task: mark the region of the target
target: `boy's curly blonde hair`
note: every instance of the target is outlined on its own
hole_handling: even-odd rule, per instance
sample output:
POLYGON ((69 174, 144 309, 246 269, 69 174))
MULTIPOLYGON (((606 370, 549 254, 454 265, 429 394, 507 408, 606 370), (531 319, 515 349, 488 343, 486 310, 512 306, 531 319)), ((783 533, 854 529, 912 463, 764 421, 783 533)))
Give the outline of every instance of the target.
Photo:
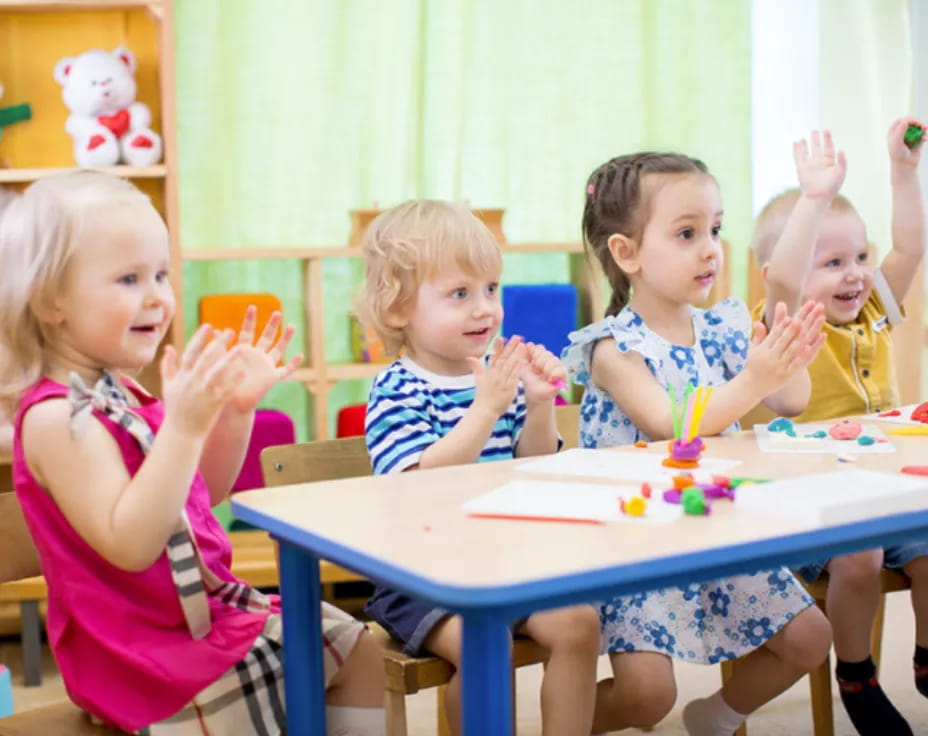
POLYGON ((405 202, 381 213, 366 230, 363 243, 365 278, 356 306, 357 315, 362 323, 374 329, 383 342, 387 355, 396 355, 405 346, 405 331, 395 325, 395 317, 414 304, 420 283, 453 264, 470 274, 499 273, 503 267, 499 245, 485 224, 467 208, 459 204, 438 200, 418 199, 405 202))

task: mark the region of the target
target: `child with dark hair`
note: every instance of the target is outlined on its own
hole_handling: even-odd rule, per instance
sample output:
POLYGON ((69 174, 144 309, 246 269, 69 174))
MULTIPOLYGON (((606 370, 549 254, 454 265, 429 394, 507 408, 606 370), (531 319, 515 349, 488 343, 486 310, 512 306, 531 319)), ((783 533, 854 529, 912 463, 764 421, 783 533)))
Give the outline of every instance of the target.
MULTIPOLYGON (((798 414, 809 399, 809 382, 805 367, 821 346, 822 307, 808 304, 791 318, 779 304, 769 328, 758 323, 752 340, 749 313, 742 302, 730 298, 706 310, 692 306, 705 300, 722 265, 721 233, 723 210, 719 186, 701 161, 682 155, 647 152, 617 157, 597 168, 588 179, 582 232, 587 250, 600 261, 613 291, 606 318, 572 334, 562 359, 586 388, 581 406, 580 441, 583 447, 606 447, 674 436, 668 390, 683 394, 687 385, 714 386, 701 426, 706 435, 737 427, 737 419, 762 400, 782 414, 798 414)), ((685 727, 692 736, 730 736, 751 712, 782 692, 826 658, 830 639, 827 621, 789 571, 783 568, 621 597, 603 603, 600 610, 605 650, 609 653, 615 677, 599 683, 594 732, 654 724, 673 706, 675 692, 671 657, 707 664, 740 657, 735 676, 711 697, 690 702, 683 713, 685 727)))

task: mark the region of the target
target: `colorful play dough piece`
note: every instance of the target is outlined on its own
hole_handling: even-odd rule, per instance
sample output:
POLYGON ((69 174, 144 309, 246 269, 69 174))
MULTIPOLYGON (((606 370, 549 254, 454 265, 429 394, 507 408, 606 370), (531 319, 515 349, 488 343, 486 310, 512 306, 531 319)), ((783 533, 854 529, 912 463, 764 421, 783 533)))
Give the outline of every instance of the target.
POLYGON ((911 420, 924 423, 928 423, 928 402, 923 402, 914 409, 911 416, 911 420))
POLYGON ((821 439, 826 437, 827 433, 823 430, 817 430, 817 431, 810 433, 805 434, 804 437, 809 438, 821 439))
POLYGON ((918 125, 909 123, 904 133, 903 140, 906 146, 913 149, 922 143, 924 139, 925 130, 918 125))
POLYGON ((905 474, 918 475, 928 476, 928 465, 911 465, 907 466, 903 466, 900 471, 905 474))
POLYGON ((879 417, 884 418, 901 416, 901 411, 897 409, 892 410, 888 411, 878 414, 879 417))
POLYGON ((862 446, 867 446, 875 444, 875 438, 867 435, 862 435, 857 438, 857 443, 862 446))
POLYGON ((680 500, 684 513, 692 515, 704 515, 710 512, 703 490, 697 486, 690 486, 682 491, 680 500))
POLYGON ((643 516, 646 512, 647 504, 646 500, 639 496, 634 496, 624 502, 622 510, 626 515, 637 517, 643 516))
POLYGON ((795 427, 792 421, 783 417, 778 417, 770 422, 767 426, 768 431, 776 433, 783 433, 791 437, 796 437, 795 427))
POLYGON ((862 432, 862 425, 858 422, 846 420, 832 426, 828 431, 829 436, 837 440, 853 440, 858 438, 862 432))

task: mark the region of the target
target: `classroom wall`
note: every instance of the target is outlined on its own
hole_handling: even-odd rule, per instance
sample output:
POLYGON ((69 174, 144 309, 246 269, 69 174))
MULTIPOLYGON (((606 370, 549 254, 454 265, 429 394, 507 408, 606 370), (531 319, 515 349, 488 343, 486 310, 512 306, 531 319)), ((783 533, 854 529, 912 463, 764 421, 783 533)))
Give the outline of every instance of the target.
MULTIPOLYGON (((378 1, 177 0, 176 20, 182 239, 185 248, 341 244, 347 240, 349 208, 389 205, 412 196, 446 197, 507 209, 503 227, 511 241, 577 240, 585 177, 593 167, 615 154, 643 148, 674 148, 703 158, 720 181, 726 211, 725 236, 732 245, 733 291, 743 297, 752 215, 768 197, 795 182, 790 143, 813 126, 830 126, 850 158, 847 191, 862 210, 876 242, 887 243, 889 208, 884 138, 890 119, 908 110, 911 91, 910 4, 905 0, 603 0, 567 4, 554 0, 402 0, 378 1)), ((283 296, 288 316, 303 318, 298 271, 292 263, 258 263, 186 264, 184 275, 190 329, 200 293, 225 290, 273 290, 283 296)), ((327 333, 330 360, 349 359, 347 315, 359 277, 359 263, 341 260, 327 266, 327 333)), ((503 280, 511 283, 567 280, 563 255, 507 260, 503 280)), ((290 385, 277 388, 271 402, 287 409, 305 428, 303 388, 290 385)), ((366 382, 345 382, 332 395, 332 407, 365 400, 366 382)))
MULTIPOLYGON (((341 244, 347 239, 349 208, 392 204, 413 195, 466 199, 474 206, 505 206, 504 228, 511 241, 577 240, 585 179, 592 167, 621 152, 648 147, 677 149, 703 157, 719 179, 729 212, 726 236, 743 242, 749 227, 749 16, 749 0, 661 0, 581 3, 475 0, 312 1, 178 0, 176 13, 178 118, 182 239, 185 248, 341 244)), ((300 314, 299 281, 293 265, 228 264, 186 264, 184 277, 192 327, 198 295, 223 288, 272 289, 283 295, 289 316, 300 314)), ((339 306, 328 311, 327 340, 331 360, 348 359, 347 314, 358 278, 358 263, 334 262, 327 267, 327 301, 339 306)), ((503 281, 564 281, 568 274, 563 255, 507 261, 503 281)), ((366 399, 366 385, 342 384, 332 396, 333 406, 366 399)), ((298 416, 302 388, 284 385, 273 399, 298 416)))

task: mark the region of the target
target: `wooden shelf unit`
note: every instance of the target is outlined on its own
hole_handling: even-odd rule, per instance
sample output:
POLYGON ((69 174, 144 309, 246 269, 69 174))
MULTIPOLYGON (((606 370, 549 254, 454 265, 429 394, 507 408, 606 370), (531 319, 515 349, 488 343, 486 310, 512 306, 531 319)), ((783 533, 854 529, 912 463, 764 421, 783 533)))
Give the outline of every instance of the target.
MULTIPOLYGON (((38 179, 75 168, 71 139, 64 127, 69 112, 61 99, 61 90, 52 73, 59 58, 95 48, 110 50, 121 45, 131 49, 138 59, 135 76, 138 87, 137 99, 148 105, 152 113, 152 128, 161 134, 164 146, 163 163, 148 167, 114 166, 101 169, 132 180, 150 197, 167 223, 171 248, 172 274, 178 307, 169 340, 176 345, 183 342, 183 315, 177 191, 173 22, 173 0, 0 0, 0 77, 5 87, 4 104, 28 103, 32 108, 32 119, 5 128, 0 143, 0 161, 8 161, 12 168, 0 168, 0 184, 21 188, 38 179)), ((157 389, 157 369, 142 377, 147 386, 157 389)))
MULTIPOLYGON (((361 247, 345 246, 295 247, 268 247, 225 249, 206 249, 183 252, 183 261, 260 260, 288 259, 301 261, 302 270, 304 303, 306 314, 306 363, 293 374, 292 379, 303 384, 314 398, 311 414, 315 440, 329 438, 328 421, 329 393, 339 381, 372 378, 385 367, 385 363, 332 363, 326 358, 325 337, 325 305, 323 300, 324 262, 329 259, 348 258, 362 258, 361 247)), ((588 261, 580 243, 503 243, 499 244, 504 255, 517 254, 564 253, 569 256, 569 278, 578 288, 580 319, 582 325, 602 315, 604 308, 598 275, 599 269, 588 261)))

